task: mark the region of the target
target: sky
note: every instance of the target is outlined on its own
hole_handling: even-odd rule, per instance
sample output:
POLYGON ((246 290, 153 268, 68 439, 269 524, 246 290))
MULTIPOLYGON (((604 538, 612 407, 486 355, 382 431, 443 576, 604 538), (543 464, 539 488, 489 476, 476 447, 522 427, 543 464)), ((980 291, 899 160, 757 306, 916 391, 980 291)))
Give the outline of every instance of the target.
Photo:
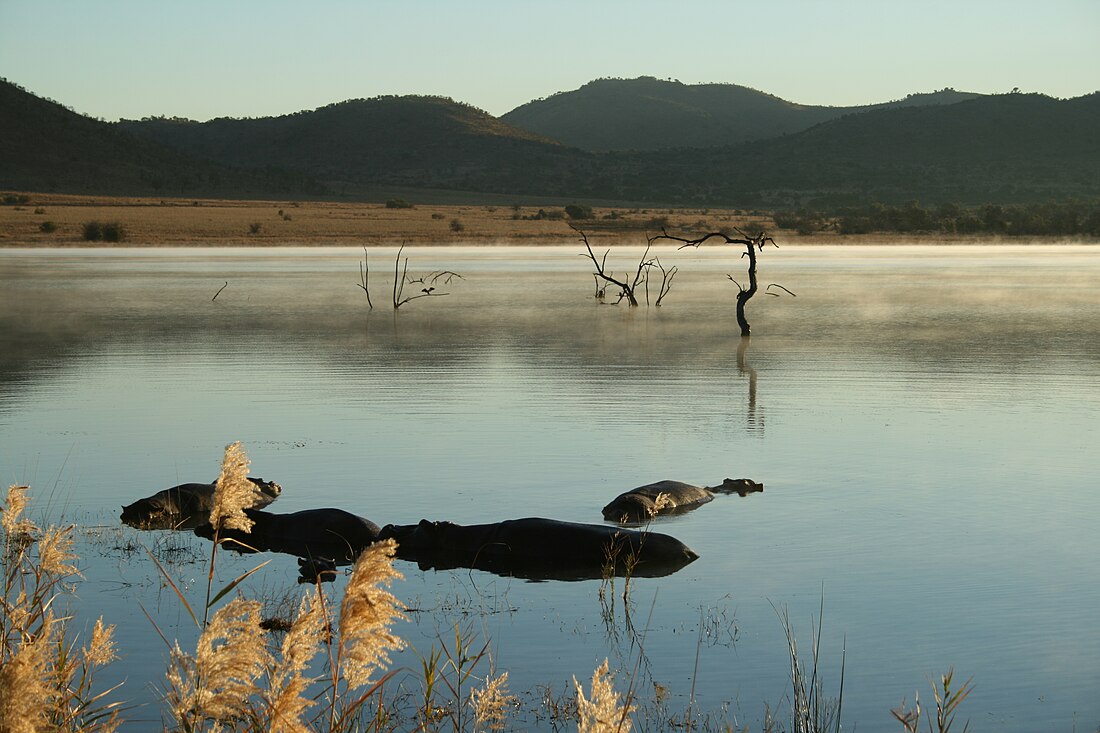
POLYGON ((388 95, 437 94, 468 103, 499 116, 531 100, 575 89, 596 78, 652 76, 686 83, 730 83, 751 87, 797 103, 843 106, 881 102, 949 87, 962 91, 1001 93, 1016 89, 1064 98, 1100 91, 1100 0, 680 0, 676 2, 600 0, 329 1, 313 0, 0 0, 0 77, 90 116, 112 121, 161 115, 203 120, 219 117, 259 117, 292 113, 350 99, 388 95))

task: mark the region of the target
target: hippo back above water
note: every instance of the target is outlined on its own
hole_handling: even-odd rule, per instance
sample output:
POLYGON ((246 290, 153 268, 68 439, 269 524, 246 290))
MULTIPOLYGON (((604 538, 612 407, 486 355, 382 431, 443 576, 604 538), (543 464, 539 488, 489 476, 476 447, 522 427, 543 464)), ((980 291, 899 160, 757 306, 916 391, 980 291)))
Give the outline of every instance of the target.
POLYGON ((623 523, 640 523, 648 521, 660 514, 673 514, 689 511, 713 500, 717 493, 729 494, 736 493, 743 497, 750 493, 763 492, 764 485, 748 479, 725 479, 720 485, 713 487, 701 487, 674 480, 665 480, 641 486, 621 494, 603 508, 602 512, 605 520, 623 523))
POLYGON ((459 567, 478 568, 499 574, 536 579, 574 580, 603 577, 611 573, 651 577, 667 575, 696 560, 699 555, 677 539, 663 534, 538 518, 525 518, 489 524, 459 525, 449 522, 423 520, 417 525, 385 525, 379 539, 392 538, 398 542, 398 557, 416 562, 423 568, 445 569, 459 567))
MULTIPOLYGON (((218 537, 226 547, 241 552, 278 552, 309 560, 324 560, 339 564, 349 564, 367 547, 379 538, 380 527, 370 520, 343 510, 334 508, 319 508, 283 514, 253 509, 244 509, 246 516, 255 523, 249 532, 223 529, 218 537)), ((195 534, 213 540, 214 532, 209 522, 195 528, 195 534)))

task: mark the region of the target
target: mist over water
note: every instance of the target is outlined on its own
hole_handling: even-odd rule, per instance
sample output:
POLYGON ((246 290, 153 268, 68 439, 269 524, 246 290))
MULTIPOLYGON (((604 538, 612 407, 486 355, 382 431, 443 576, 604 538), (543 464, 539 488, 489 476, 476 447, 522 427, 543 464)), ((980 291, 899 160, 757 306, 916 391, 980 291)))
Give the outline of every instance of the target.
MULTIPOLYGON (((198 595, 209 546, 190 534, 144 533, 118 526, 119 506, 179 482, 213 480, 226 443, 242 440, 257 474, 284 486, 274 512, 338 506, 382 524, 434 519, 476 524, 532 515, 599 524, 601 507, 621 491, 664 478, 712 486, 726 477, 762 480, 765 493, 726 497, 654 526, 698 551, 700 559, 666 579, 632 579, 626 604, 621 579, 601 603, 599 581, 529 583, 476 571, 426 571, 398 562, 407 577, 392 590, 415 610, 396 630, 422 652, 462 627, 492 641, 496 665, 509 671, 511 691, 537 699, 546 685, 561 694, 574 675, 584 680, 604 657, 631 671, 644 633, 644 659, 636 687, 647 700, 655 682, 670 689, 669 710, 685 711, 694 685, 697 708, 758 729, 765 702, 787 714, 789 661, 776 608, 786 608, 806 649, 824 597, 821 653, 827 691, 835 696, 845 653, 844 725, 875 730, 894 727, 889 710, 950 667, 976 684, 961 713, 975 729, 1063 731, 1100 725, 1097 535, 1100 422, 1100 251, 1086 246, 779 248, 760 253, 760 282, 781 284, 797 296, 756 296, 747 307, 754 338, 739 355, 732 277, 744 281, 744 263, 735 249, 660 250, 661 262, 681 268, 662 308, 597 305, 588 262, 573 248, 408 248, 410 275, 445 269, 463 274, 440 296, 391 307, 394 250, 370 250, 371 311, 358 283, 361 249, 0 250, 0 479, 30 484, 40 518, 76 522, 82 530, 78 625, 102 613, 120 628, 123 659, 107 668, 104 683, 127 680, 122 697, 143 703, 134 731, 160 718, 154 689, 168 653, 137 603, 186 648, 196 633, 139 543, 163 553, 182 587, 198 595)), ((298 593, 295 558, 277 556, 248 582, 247 595, 276 599, 298 593)), ((640 250, 615 248, 607 261, 619 274, 634 270, 640 250)), ((245 556, 218 568, 224 582, 259 562, 245 556)), ((518 728, 550 729, 549 721, 530 716, 518 728)), ((396 664, 418 670, 417 656, 407 651, 396 664)))

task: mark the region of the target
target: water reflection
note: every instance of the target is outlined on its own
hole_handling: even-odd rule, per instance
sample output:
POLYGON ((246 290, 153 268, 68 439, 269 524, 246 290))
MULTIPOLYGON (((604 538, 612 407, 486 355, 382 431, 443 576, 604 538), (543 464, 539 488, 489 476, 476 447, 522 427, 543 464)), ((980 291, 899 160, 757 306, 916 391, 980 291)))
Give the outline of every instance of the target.
POLYGON ((697 559, 699 555, 675 538, 647 529, 635 530, 538 518, 527 518, 482 525, 462 525, 424 520, 414 525, 379 525, 341 509, 323 508, 284 514, 246 508, 245 514, 254 524, 248 532, 225 528, 216 533, 209 523, 195 527, 195 534, 238 553, 276 552, 299 558, 299 583, 334 579, 336 566, 352 564, 361 552, 381 538, 398 541, 397 558, 416 564, 422 570, 479 569, 499 576, 542 581, 577 581, 623 577, 656 578, 671 575, 697 559))
POLYGON ((765 424, 763 415, 757 416, 757 389, 758 375, 756 369, 749 365, 747 355, 751 336, 742 336, 737 344, 736 361, 739 375, 748 375, 748 396, 746 420, 746 429, 750 432, 758 432, 763 435, 765 424))
POLYGON ((554 580, 569 581, 592 580, 614 576, 656 578, 671 575, 697 559, 699 555, 674 537, 647 529, 643 531, 541 518, 525 518, 489 524, 468 525, 422 520, 419 524, 405 526, 387 525, 380 536, 395 538, 398 543, 398 557, 417 563, 422 570, 445 570, 457 568, 481 569, 497 575, 532 580, 554 580))
MULTIPOLYGON (((608 498, 666 475, 702 479, 747 475, 768 482, 768 492, 662 520, 658 528, 698 551, 700 558, 669 576, 630 579, 629 626, 643 630, 653 682, 669 686, 674 703, 693 693, 701 710, 718 710, 735 695, 746 726, 762 728, 755 711, 784 697, 790 664, 772 603, 790 608, 792 620, 814 617, 826 586, 825 648, 851 651, 844 717, 872 729, 902 697, 951 665, 977 680, 970 717, 994 716, 999 730, 1069 730, 1075 710, 1085 722, 1100 720, 1093 687, 1100 667, 1079 640, 1099 635, 1097 551, 1100 342, 1100 249, 1071 247, 814 249, 794 247, 760 263, 800 295, 752 302, 753 342, 739 341, 722 252, 668 254, 680 267, 675 288, 659 310, 594 305, 587 272, 575 251, 433 251, 416 257, 468 277, 452 296, 368 311, 356 282, 361 251, 0 253, 0 468, 12 483, 28 483, 71 521, 127 532, 117 545, 140 547, 141 536, 117 525, 118 507, 161 487, 212 474, 226 442, 243 440, 257 464, 283 485, 278 514, 335 506, 380 524, 411 525, 428 516, 471 526, 531 515, 597 523, 608 498), (709 608, 736 607, 737 647, 696 645, 716 625, 709 608)), ((455 621, 482 620, 517 690, 564 683, 620 651, 608 637, 599 592, 622 632, 622 662, 630 663, 624 576, 567 583, 526 583, 466 568, 409 572, 393 592, 426 611, 400 633, 424 649, 455 621)), ((85 581, 74 613, 118 623, 129 660, 154 659, 164 646, 139 609, 187 644, 188 627, 144 552, 119 556, 113 541, 79 547, 85 581)), ((276 553, 242 590, 259 595, 297 589, 292 555, 276 553)), ((201 574, 201 541, 190 533, 162 532, 156 538, 196 550, 170 569, 183 590, 201 574)), ((253 561, 226 553, 223 585, 247 570, 253 561)), ((147 672, 147 661, 122 665, 118 680, 147 672)))

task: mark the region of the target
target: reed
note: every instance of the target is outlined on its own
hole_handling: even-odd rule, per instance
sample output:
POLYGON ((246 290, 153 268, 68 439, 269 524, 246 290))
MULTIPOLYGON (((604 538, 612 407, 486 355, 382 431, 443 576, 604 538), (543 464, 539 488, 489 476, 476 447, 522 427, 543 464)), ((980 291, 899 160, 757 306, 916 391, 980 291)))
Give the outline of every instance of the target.
MULTIPOLYGON (((262 630, 262 603, 239 595, 240 584, 253 570, 231 581, 209 600, 210 619, 201 624, 177 585, 172 586, 200 629, 193 652, 170 642, 164 697, 166 731, 268 731, 274 733, 330 733, 428 730, 493 731, 526 727, 518 716, 522 705, 508 690, 508 672, 477 674, 477 667, 488 658, 489 644, 456 624, 453 641, 439 641, 421 660, 422 697, 389 699, 384 686, 394 675, 389 654, 406 646, 392 625, 405 617, 402 604, 387 588, 401 575, 393 568, 396 543, 384 540, 361 554, 353 567, 343 597, 335 604, 319 582, 299 598, 295 618, 281 635, 262 630), (314 677, 320 659, 326 671, 314 677)), ((24 515, 30 498, 26 486, 12 486, 0 508, 0 527, 3 531, 3 601, 0 632, 0 733, 114 731, 123 723, 124 703, 111 701, 118 688, 98 691, 94 673, 117 658, 113 627, 100 617, 84 641, 73 633, 62 603, 79 576, 71 526, 39 528, 24 515)), ((669 715, 661 686, 654 686, 658 705, 638 709, 633 674, 625 693, 615 690, 615 677, 606 659, 594 672, 587 692, 574 676, 572 693, 556 698, 548 690, 543 703, 558 731, 575 721, 578 732, 628 733, 636 722, 642 729, 733 730, 723 716, 699 715, 692 700, 683 716, 669 715)), ((778 611, 787 636, 792 688, 791 733, 840 732, 845 666, 841 663, 839 697, 827 699, 820 665, 821 621, 814 628, 810 659, 803 659, 788 615, 778 611)), ((951 733, 959 708, 973 688, 970 680, 958 687, 951 670, 933 684, 934 710, 902 705, 892 712, 907 733, 916 733, 924 719, 930 733, 951 733)), ((242 447, 234 443, 225 463, 231 471, 248 470, 242 447)), ((761 726, 765 732, 783 729, 769 709, 761 726)), ((640 664, 644 640, 638 639, 640 664)))
POLYGON ((504 672, 497 676, 486 679, 483 687, 471 689, 470 700, 470 705, 473 710, 475 718, 475 725, 483 730, 492 731, 504 730, 511 710, 518 702, 518 698, 508 693, 508 672, 504 672))
MULTIPOLYGON (((931 684, 935 706, 935 719, 929 716, 927 723, 930 733, 950 733, 959 707, 973 689, 972 678, 968 679, 961 687, 953 688, 954 668, 941 675, 939 685, 933 680, 931 684)), ((918 733, 923 712, 918 695, 914 694, 914 707, 909 708, 904 700, 899 706, 891 711, 892 715, 902 726, 906 733, 918 733)), ((963 725, 963 733, 969 730, 969 721, 963 725)))
POLYGON ((824 596, 816 625, 813 629, 810 659, 806 660, 800 654, 793 627, 786 609, 781 612, 776 609, 784 628, 790 662, 792 733, 839 733, 841 729, 841 716, 843 705, 844 673, 844 652, 842 657, 837 698, 828 698, 824 690, 824 676, 820 667, 824 596))
POLYGON ((635 706, 629 703, 629 694, 627 701, 620 705, 620 695, 614 689, 614 675, 609 672, 608 660, 606 659, 595 671, 592 678, 589 695, 585 696, 583 687, 574 677, 573 681, 576 693, 578 712, 578 733, 629 733, 631 726, 630 714, 635 710, 635 706))
POLYGON ((70 629, 70 618, 61 614, 61 600, 69 591, 69 583, 79 577, 73 551, 73 527, 49 526, 42 530, 23 515, 29 501, 27 486, 10 486, 1 508, 0 526, 3 530, 2 579, 2 612, 0 616, 0 733, 36 733, 40 731, 114 731, 121 724, 122 703, 107 701, 116 688, 96 692, 94 685, 95 671, 115 659, 114 627, 98 619, 86 644, 79 644, 79 636, 70 629))

